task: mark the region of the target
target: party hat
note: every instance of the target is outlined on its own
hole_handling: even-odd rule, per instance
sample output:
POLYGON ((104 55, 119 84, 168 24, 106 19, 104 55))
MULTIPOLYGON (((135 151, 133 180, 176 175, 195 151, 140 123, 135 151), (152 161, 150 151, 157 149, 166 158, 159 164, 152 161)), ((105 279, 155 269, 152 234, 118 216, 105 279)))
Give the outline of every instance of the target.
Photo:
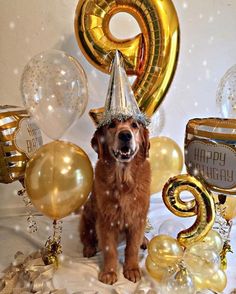
POLYGON ((107 95, 105 105, 105 111, 102 119, 99 123, 98 127, 108 124, 114 119, 122 121, 126 120, 131 117, 146 126, 150 123, 149 119, 147 118, 145 114, 141 112, 137 103, 129 81, 125 71, 124 66, 123 59, 120 52, 116 50, 115 56, 112 67, 110 81, 107 95))

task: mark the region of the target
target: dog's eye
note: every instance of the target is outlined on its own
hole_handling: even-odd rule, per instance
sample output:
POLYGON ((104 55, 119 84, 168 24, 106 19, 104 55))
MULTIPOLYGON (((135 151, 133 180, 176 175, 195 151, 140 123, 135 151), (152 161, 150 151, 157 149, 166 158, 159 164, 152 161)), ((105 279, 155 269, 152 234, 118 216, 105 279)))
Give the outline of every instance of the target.
POLYGON ((116 126, 115 122, 111 122, 108 127, 109 128, 115 128, 116 126))
POLYGON ((134 128, 138 128, 138 124, 134 122, 132 124, 133 129, 134 128))

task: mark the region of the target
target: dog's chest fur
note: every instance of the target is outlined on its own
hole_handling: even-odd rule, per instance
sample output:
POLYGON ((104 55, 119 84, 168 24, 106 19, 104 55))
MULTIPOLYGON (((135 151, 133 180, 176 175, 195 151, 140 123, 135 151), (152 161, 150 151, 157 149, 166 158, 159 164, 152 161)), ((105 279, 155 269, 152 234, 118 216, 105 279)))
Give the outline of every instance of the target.
POLYGON ((96 196, 95 194, 98 210, 98 217, 102 218, 105 222, 109 222, 113 226, 117 226, 121 231, 127 228, 134 222, 136 218, 146 221, 146 215, 149 204, 149 193, 150 179, 149 181, 150 167, 148 161, 145 161, 140 164, 125 165, 120 163, 116 163, 113 165, 104 167, 104 163, 97 164, 96 171, 96 177, 95 186, 96 196), (137 181, 140 177, 140 172, 147 176, 142 177, 142 181, 137 181))

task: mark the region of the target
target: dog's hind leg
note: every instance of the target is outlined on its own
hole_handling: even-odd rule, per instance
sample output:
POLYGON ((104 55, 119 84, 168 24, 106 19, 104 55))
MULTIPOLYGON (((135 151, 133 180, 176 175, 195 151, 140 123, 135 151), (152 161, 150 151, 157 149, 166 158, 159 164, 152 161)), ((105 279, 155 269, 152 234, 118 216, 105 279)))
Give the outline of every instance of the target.
POLYGON ((93 256, 96 255, 97 249, 97 238, 95 224, 96 219, 92 208, 91 200, 88 200, 88 201, 85 205, 80 221, 80 239, 84 246, 83 249, 83 256, 88 258, 93 256))

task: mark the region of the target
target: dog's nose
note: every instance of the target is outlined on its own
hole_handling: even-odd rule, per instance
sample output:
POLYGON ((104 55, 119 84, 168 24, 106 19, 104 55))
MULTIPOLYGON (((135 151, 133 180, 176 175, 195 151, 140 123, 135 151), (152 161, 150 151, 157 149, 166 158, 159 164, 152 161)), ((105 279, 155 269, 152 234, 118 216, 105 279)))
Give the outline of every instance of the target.
POLYGON ((126 142, 130 141, 132 137, 132 135, 130 131, 121 131, 118 136, 118 137, 121 141, 126 142))

